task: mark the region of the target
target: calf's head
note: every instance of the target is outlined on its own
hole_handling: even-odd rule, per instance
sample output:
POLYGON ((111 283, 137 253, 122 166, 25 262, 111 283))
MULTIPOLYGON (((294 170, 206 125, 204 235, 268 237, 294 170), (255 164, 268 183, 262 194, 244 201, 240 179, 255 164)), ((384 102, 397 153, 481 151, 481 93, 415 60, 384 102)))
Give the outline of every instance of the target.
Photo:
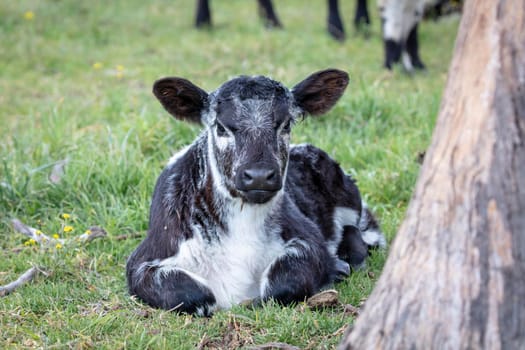
POLYGON ((331 109, 343 93, 348 83, 348 74, 332 68, 312 74, 290 90, 280 83, 263 76, 249 77, 243 76, 230 80, 211 93, 207 92, 185 79, 176 77, 163 78, 154 83, 153 92, 167 111, 178 119, 203 124, 207 130, 208 157, 215 185, 225 194, 232 197, 240 198, 245 202, 255 204, 265 203, 281 191, 284 183, 289 153, 290 128, 301 115, 320 115, 331 109))

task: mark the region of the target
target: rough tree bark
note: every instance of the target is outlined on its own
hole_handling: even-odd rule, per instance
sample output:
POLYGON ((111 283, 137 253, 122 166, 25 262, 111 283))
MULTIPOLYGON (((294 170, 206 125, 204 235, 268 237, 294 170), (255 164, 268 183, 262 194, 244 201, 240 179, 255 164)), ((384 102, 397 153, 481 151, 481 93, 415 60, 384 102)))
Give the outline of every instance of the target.
POLYGON ((340 349, 525 349, 525 0, 468 0, 465 6, 446 87, 432 142, 423 165, 408 212, 393 244, 383 272, 355 325, 344 337, 340 349))

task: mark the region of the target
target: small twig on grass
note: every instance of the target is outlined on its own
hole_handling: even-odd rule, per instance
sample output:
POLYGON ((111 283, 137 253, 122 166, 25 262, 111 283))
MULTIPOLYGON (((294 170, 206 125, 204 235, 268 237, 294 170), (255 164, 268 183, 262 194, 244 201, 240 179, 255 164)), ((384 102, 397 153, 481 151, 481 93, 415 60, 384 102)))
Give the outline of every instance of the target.
POLYGON ((24 224, 18 219, 15 218, 11 220, 14 229, 18 232, 27 236, 32 239, 37 243, 42 244, 57 243, 64 244, 66 240, 62 239, 56 239, 52 237, 46 236, 43 232, 39 230, 24 224))
POLYGON ((75 238, 76 240, 87 243, 97 238, 106 237, 107 233, 103 228, 96 226, 91 226, 85 233, 75 238))
POLYGON ((144 234, 140 232, 136 232, 136 233, 127 234, 123 234, 119 235, 113 237, 114 240, 118 241, 130 239, 143 237, 144 235, 144 234))
POLYGON ((270 350, 274 349, 289 350, 300 350, 301 348, 289 344, 277 342, 272 342, 264 344, 253 346, 254 347, 249 347, 250 350, 270 350))
POLYGON ((39 269, 35 267, 32 267, 25 272, 17 279, 15 281, 11 282, 4 286, 0 286, 0 297, 6 296, 8 294, 12 292, 19 287, 24 284, 32 280, 39 271, 39 269))

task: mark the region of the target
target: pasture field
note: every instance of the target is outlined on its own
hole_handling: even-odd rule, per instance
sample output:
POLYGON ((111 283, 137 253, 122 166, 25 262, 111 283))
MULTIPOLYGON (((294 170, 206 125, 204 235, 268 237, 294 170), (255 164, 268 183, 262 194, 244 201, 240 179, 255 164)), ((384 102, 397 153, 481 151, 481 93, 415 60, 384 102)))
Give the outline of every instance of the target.
POLYGON ((354 273, 345 281, 335 286, 342 306, 313 310, 301 304, 284 308, 270 303, 255 309, 239 306, 207 318, 198 318, 152 309, 128 297, 124 275, 126 258, 146 234, 150 198, 156 179, 172 153, 193 140, 200 128, 173 120, 151 94, 152 83, 160 77, 177 75, 186 78, 211 91, 232 76, 265 74, 292 86, 314 71, 330 67, 347 70, 351 80, 346 93, 333 110, 325 116, 302 121, 293 129, 293 143, 310 142, 326 150, 357 180, 363 195, 380 220, 389 242, 393 239, 406 211, 418 173, 420 155, 428 146, 439 107, 459 20, 457 16, 423 23, 420 28, 421 55, 429 70, 409 76, 398 67, 389 74, 382 67, 382 46, 378 13, 372 8, 373 23, 368 40, 351 28, 354 1, 341 2, 348 37, 345 43, 334 42, 325 31, 326 1, 277 0, 276 8, 285 26, 284 30, 266 30, 257 16, 255 0, 213 1, 214 30, 193 30, 194 1, 139 0, 87 1, 64 0, 0 1, 0 236, 0 285, 5 285, 34 265, 42 271, 34 280, 0 299, 0 349, 36 348, 157 349, 242 348, 278 341, 307 349, 333 349, 356 316, 343 310, 346 304, 359 306, 371 291, 385 261, 387 250, 373 253, 366 269, 354 273), (109 235, 87 244, 66 244, 43 249, 12 228, 13 217, 50 235, 67 238, 79 235, 93 225, 103 227, 109 235), (48 179, 56 163, 68 160, 57 184, 48 179))

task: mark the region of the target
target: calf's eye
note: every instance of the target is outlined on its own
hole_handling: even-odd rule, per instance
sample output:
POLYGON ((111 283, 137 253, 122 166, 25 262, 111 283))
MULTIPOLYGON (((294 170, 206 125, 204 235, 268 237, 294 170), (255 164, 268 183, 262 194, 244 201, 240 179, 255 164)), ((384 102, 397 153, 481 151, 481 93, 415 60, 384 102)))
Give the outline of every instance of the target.
POLYGON ((216 132, 218 136, 222 137, 227 135, 227 132, 224 126, 221 124, 217 122, 216 125, 216 132))
POLYGON ((290 133, 291 129, 291 120, 289 120, 285 122, 282 128, 282 132, 285 133, 290 133))

